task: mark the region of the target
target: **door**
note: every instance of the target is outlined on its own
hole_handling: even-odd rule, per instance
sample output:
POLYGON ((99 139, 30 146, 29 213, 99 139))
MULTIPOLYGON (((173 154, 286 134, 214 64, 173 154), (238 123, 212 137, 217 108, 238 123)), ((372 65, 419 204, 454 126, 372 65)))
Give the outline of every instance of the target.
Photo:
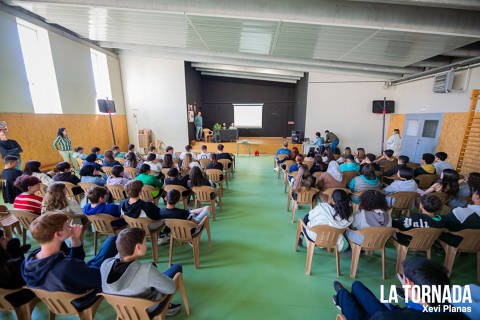
POLYGON ((406 114, 402 137, 401 155, 405 155, 409 157, 411 162, 415 162, 419 163, 423 154, 426 153, 435 153, 441 128, 443 117, 443 113, 434 113, 430 114, 406 114))

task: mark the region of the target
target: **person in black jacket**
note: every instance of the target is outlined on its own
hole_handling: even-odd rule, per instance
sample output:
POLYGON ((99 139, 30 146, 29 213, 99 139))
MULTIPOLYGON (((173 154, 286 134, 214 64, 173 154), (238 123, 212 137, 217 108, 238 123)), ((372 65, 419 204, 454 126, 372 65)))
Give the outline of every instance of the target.
MULTIPOLYGON (((435 297, 431 288, 428 292, 432 294, 430 302, 418 299, 420 303, 413 302, 412 300, 418 301, 412 286, 449 286, 450 282, 447 271, 443 266, 429 259, 419 257, 415 257, 402 261, 403 275, 401 275, 401 285, 408 285, 404 293, 408 300, 405 308, 389 304, 384 304, 362 283, 358 281, 353 282, 351 292, 349 292, 339 281, 334 281, 334 288, 337 293, 333 296, 335 305, 340 308, 344 316, 349 320, 427 320, 468 319, 463 313, 457 312, 444 312, 444 306, 448 306, 448 303, 435 301, 435 297), (439 307, 440 312, 423 312, 424 307, 439 307)), ((388 298, 389 289, 385 298, 388 298)))
MULTIPOLYGON (((80 181, 80 177, 79 179, 74 173, 74 171, 70 166, 69 162, 59 162, 56 166, 58 173, 55 174, 53 178, 54 181, 67 182, 77 185, 80 181)), ((81 187, 74 187, 73 186, 72 191, 75 195, 83 193, 83 191, 81 187)))
MULTIPOLYGON (((168 176, 171 178, 165 178, 165 185, 176 185, 184 187, 188 189, 189 189, 188 184, 188 180, 189 176, 181 177, 177 168, 170 168, 168 172, 168 176)), ((184 197, 189 197, 191 193, 191 190, 187 190, 182 193, 183 198, 184 197)))
POLYGON ((389 170, 384 172, 383 176, 384 176, 383 180, 386 184, 390 184, 394 181, 391 179, 386 178, 389 177, 396 176, 399 170, 399 168, 406 167, 409 162, 409 157, 407 156, 402 155, 398 157, 398 162, 397 166, 389 170))
POLYGON ((375 171, 380 171, 381 169, 379 165, 374 161, 376 161, 376 157, 375 155, 371 153, 367 153, 365 158, 360 165, 360 173, 366 164, 370 164, 373 165, 375 171))
POLYGON ((17 157, 18 161, 18 165, 17 169, 21 170, 22 166, 21 165, 21 160, 20 153, 24 151, 23 150, 16 140, 8 139, 8 132, 6 127, 6 123, 3 121, 1 121, 0 127, 0 154, 2 155, 2 159, 5 159, 8 155, 17 157))
MULTIPOLYGON (((223 144, 218 144, 217 147, 218 152, 217 155, 217 159, 227 159, 231 161, 233 161, 233 159, 229 153, 223 152, 224 148, 223 144)), ((231 162, 228 167, 230 168, 231 166, 231 162)))
POLYGON ((18 157, 9 155, 4 158, 5 167, 2 171, 1 175, 2 181, 2 192, 3 198, 5 203, 9 203, 13 204, 15 199, 22 191, 15 187, 14 183, 17 178, 23 174, 22 171, 17 169, 18 165, 18 157))

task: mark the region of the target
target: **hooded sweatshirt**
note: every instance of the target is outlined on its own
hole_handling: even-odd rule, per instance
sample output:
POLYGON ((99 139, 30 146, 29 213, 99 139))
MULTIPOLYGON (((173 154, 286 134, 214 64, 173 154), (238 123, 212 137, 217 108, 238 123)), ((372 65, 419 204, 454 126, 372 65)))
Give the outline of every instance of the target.
MULTIPOLYGON (((107 214, 111 215, 115 217, 120 217, 121 213, 120 206, 116 204, 112 203, 101 203, 94 207, 92 207, 91 203, 87 203, 83 208, 83 213, 88 216, 89 216, 101 213, 103 214, 107 214)), ((120 219, 116 221, 112 221, 111 225, 115 228, 123 227, 127 223, 122 219, 120 219)))
MULTIPOLYGON (((416 192, 418 188, 418 186, 415 180, 411 179, 412 180, 397 180, 393 181, 390 185, 383 189, 386 195, 391 194, 398 192, 416 192)), ((386 197, 389 206, 392 206, 394 203, 394 199, 390 197, 386 197)))
POLYGON ((151 202, 147 202, 142 200, 141 199, 134 203, 130 204, 128 199, 124 199, 126 200, 122 200, 120 207, 121 207, 121 213, 130 217, 135 218, 143 217, 147 217, 153 220, 161 220, 160 212, 159 214, 160 209, 156 205, 151 202))
MULTIPOLYGON (((356 212, 353 216, 354 218, 351 227, 354 230, 359 230, 364 228, 373 227, 392 227, 392 220, 390 214, 380 209, 378 209, 371 211, 363 210, 363 209, 356 212)), ((354 232, 350 230, 347 230, 347 235, 350 240, 357 244, 361 245, 363 242, 363 235, 354 232)))

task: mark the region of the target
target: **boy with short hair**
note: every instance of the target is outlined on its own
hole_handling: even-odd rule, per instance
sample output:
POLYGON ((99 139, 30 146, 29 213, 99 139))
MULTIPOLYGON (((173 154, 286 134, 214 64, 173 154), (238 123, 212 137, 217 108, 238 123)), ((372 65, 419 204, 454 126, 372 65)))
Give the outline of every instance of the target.
MULTIPOLYGON (((231 161, 233 161, 233 159, 229 153, 223 152, 224 148, 224 145, 222 144, 218 144, 217 147, 218 152, 217 155, 217 160, 222 159, 227 159, 231 161)), ((229 163, 228 169, 229 168, 230 168, 232 164, 233 163, 229 163)))
POLYGON ((4 159, 5 168, 2 170, 1 177, 4 185, 2 189, 2 193, 5 204, 6 203, 14 204, 13 203, 15 199, 22 191, 15 187, 14 183, 17 178, 23 174, 23 172, 17 169, 19 162, 18 157, 11 155, 7 155, 4 159))
POLYGON ((211 154, 207 152, 207 147, 206 145, 202 145, 201 148, 201 153, 197 155, 197 158, 198 160, 203 159, 209 159, 210 155, 211 154))
POLYGON ((435 159, 433 164, 435 168, 435 172, 440 176, 444 169, 450 169, 455 170, 454 166, 450 163, 446 161, 447 157, 448 157, 447 153, 443 152, 437 152, 435 155, 435 159))
POLYGON ((102 159, 104 159, 104 155, 100 153, 101 149, 98 147, 92 147, 91 152, 96 154, 97 156, 97 158, 102 159))
MULTIPOLYGON (((104 293, 109 294, 140 298, 155 301, 160 299, 167 295, 174 294, 176 290, 176 285, 172 278, 177 274, 182 272, 182 265, 176 264, 163 273, 159 271, 154 263, 146 263, 142 264, 137 260, 145 256, 147 248, 145 231, 138 228, 129 228, 119 232, 116 242, 118 253, 116 257, 106 259, 101 266, 101 271, 102 289, 104 293)), ((162 302, 146 309, 151 319, 160 312, 166 303, 162 302)), ((178 313, 181 307, 181 304, 170 304, 166 316, 172 316, 178 313)))
POLYGON ((365 159, 361 162, 360 167, 360 171, 362 171, 363 167, 367 164, 371 164, 376 172, 380 170, 380 166, 374 161, 376 161, 376 157, 375 155, 371 153, 367 153, 365 156, 365 159))
MULTIPOLYGON (((87 203, 83 208, 83 213, 88 216, 102 213, 103 214, 107 214, 119 218, 121 217, 121 213, 120 206, 114 203, 106 203, 108 196, 108 190, 104 187, 100 186, 96 186, 88 189, 86 196, 90 203, 87 203)), ((127 223, 122 219, 110 222, 114 229, 118 229, 124 227, 127 223)))
MULTIPOLYGON (((167 146, 165 150, 165 153, 168 153, 172 155, 172 159, 178 159, 179 161, 179 156, 175 153, 174 152, 174 148, 171 146, 167 146)), ((164 155, 165 154, 161 155, 162 160, 164 160, 164 155)))
POLYGON ((435 157, 432 153, 426 153, 422 155, 421 164, 421 166, 416 168, 415 167, 414 174, 415 177, 422 174, 435 174, 435 170, 436 170, 433 164, 435 157))
POLYGON ((125 154, 121 152, 119 146, 115 145, 112 148, 112 150, 114 154, 114 158, 125 158, 125 154))
POLYGON ((381 167, 386 167, 391 168, 392 166, 396 166, 396 164, 397 160, 393 157, 394 153, 394 151, 390 149, 386 149, 383 153, 376 161, 377 164, 381 167))
POLYGON ((74 150, 72 157, 75 158, 80 158, 81 160, 85 160, 87 156, 87 155, 83 153, 84 149, 83 147, 79 146, 77 146, 74 150))
POLYGON ((192 148, 192 146, 190 145, 186 145, 185 147, 185 151, 181 153, 179 157, 181 161, 182 160, 183 160, 186 154, 190 154, 192 156, 193 160, 197 160, 197 159, 196 155, 191 152, 192 148))

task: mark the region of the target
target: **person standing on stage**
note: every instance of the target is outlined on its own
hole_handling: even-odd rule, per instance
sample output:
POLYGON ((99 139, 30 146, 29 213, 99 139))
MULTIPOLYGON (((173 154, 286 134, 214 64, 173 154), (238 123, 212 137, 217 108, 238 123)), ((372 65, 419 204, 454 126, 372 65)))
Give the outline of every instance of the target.
POLYGON ((63 128, 63 127, 58 129, 57 136, 53 143, 53 147, 59 152, 65 162, 71 162, 76 171, 78 171, 79 170, 77 161, 73 158, 72 145, 72 143, 67 134, 66 128, 63 128))
POLYGON ((398 156, 398 155, 400 152, 401 147, 401 143, 400 130, 395 128, 393 133, 385 143, 385 148, 388 149, 393 150, 394 152, 393 156, 398 156))
POLYGON ((18 158, 18 165, 17 170, 21 170, 22 166, 20 154, 23 150, 16 140, 8 139, 8 132, 7 125, 5 121, 0 121, 0 152, 4 161, 6 156, 14 156, 18 158))
POLYGON ((196 140, 200 141, 202 139, 203 131, 203 119, 201 115, 201 114, 200 110, 195 117, 195 121, 194 119, 196 130, 196 140))
POLYGON ((339 143, 339 139, 338 138, 334 133, 329 131, 330 130, 325 130, 326 139, 326 143, 331 145, 331 149, 334 154, 336 153, 336 147, 337 147, 339 143))

